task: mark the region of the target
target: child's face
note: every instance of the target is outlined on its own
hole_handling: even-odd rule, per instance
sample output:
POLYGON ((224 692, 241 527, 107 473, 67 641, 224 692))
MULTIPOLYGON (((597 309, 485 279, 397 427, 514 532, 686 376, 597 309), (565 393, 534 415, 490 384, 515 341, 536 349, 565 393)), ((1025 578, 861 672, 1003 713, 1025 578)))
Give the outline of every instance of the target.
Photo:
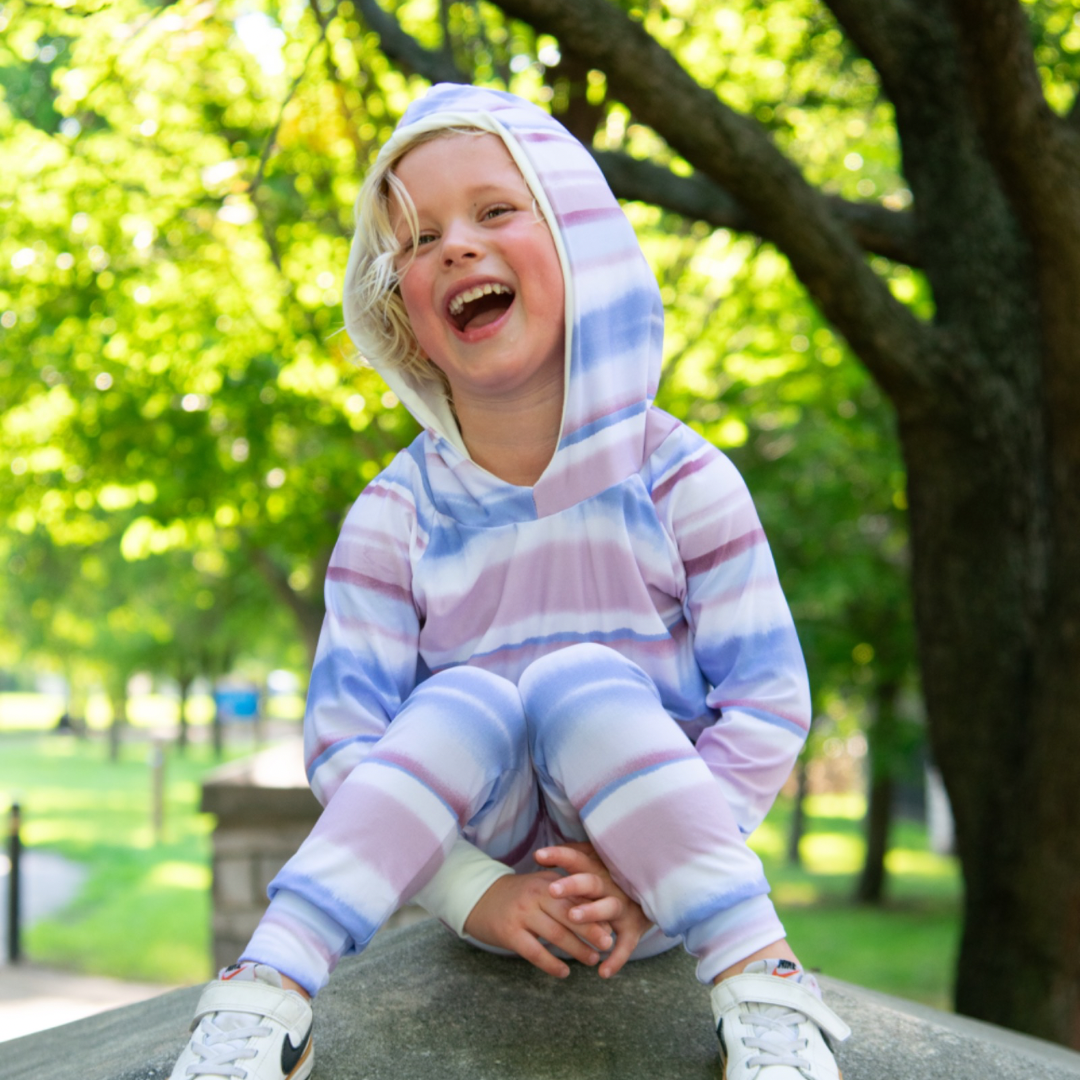
MULTIPOLYGON (((455 401, 464 396, 494 400, 533 389, 555 378, 562 382, 564 363, 564 284, 556 248, 548 227, 533 209, 533 196, 501 139, 492 134, 447 136, 422 144, 405 154, 394 170, 415 204, 419 227, 419 245, 400 282, 401 296, 420 350, 447 376, 455 401)), ((391 201, 391 221, 407 255, 412 238, 401 208, 391 201)))

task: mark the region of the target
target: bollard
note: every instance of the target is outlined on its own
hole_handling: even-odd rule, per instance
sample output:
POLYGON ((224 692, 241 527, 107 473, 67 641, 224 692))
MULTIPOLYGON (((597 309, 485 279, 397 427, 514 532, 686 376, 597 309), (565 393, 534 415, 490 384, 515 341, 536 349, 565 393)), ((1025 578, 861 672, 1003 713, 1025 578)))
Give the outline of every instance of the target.
POLYGON ((160 844, 163 838, 164 820, 165 755, 161 739, 154 739, 150 753, 152 822, 153 834, 155 842, 160 844))
POLYGON ((7 957, 10 964, 18 964, 21 960, 20 924, 21 920, 20 903, 21 886, 20 881, 21 841, 20 833, 21 823, 20 805, 16 802, 11 805, 9 824, 9 836, 8 851, 10 863, 8 889, 7 957))

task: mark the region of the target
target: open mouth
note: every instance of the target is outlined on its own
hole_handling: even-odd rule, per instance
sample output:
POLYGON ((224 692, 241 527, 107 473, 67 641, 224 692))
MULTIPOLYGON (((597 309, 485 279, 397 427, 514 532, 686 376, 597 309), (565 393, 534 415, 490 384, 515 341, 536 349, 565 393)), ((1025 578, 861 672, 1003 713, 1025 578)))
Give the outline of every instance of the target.
POLYGON ((459 331, 481 328, 493 322, 509 309, 515 298, 515 293, 510 287, 496 282, 487 282, 469 288, 454 296, 447 306, 449 318, 459 331))

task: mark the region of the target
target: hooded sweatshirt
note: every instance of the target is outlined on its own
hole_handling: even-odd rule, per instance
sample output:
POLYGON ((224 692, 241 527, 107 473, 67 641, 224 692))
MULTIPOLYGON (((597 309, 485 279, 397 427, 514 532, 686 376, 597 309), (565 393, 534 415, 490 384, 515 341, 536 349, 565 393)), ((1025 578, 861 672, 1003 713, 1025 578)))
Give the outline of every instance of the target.
MULTIPOLYGON (((468 125, 502 137, 549 224, 562 266, 565 289, 565 396, 558 448, 534 487, 509 484, 472 462, 441 388, 371 362, 425 430, 361 494, 348 514, 327 573, 325 621, 310 684, 305 725, 306 765, 312 788, 324 805, 385 731, 415 687, 431 674, 462 663, 484 668, 515 682, 536 658, 578 642, 604 643, 638 664, 653 680, 667 713, 680 725, 714 774, 744 835, 758 826, 787 776, 809 728, 809 695, 801 650, 761 526, 744 483, 728 459, 693 431, 653 405, 661 366, 663 315, 659 291, 631 227, 590 153, 553 118, 512 95, 465 86, 438 85, 409 109, 383 152, 388 155, 426 129, 468 125)), ((435 909, 467 895, 451 923, 460 929, 472 901, 489 884, 464 840, 435 882, 435 909)), ((353 325, 348 300, 356 263, 352 257, 346 279, 346 329, 353 325)))

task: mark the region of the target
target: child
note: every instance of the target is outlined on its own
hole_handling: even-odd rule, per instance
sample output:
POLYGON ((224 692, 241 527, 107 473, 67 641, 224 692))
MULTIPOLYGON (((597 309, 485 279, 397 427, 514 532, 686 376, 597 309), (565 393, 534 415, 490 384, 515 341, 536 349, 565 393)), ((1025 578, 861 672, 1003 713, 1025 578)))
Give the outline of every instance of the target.
POLYGON ((809 724, 809 701, 801 652, 750 497, 730 462, 692 431, 652 406, 661 360, 662 312, 658 289, 626 219, 588 152, 549 116, 506 93, 437 85, 409 110, 364 184, 344 288, 349 335, 426 430, 361 494, 346 519, 327 577, 327 614, 310 685, 305 730, 309 778, 326 810, 308 839, 270 885, 271 904, 241 960, 204 991, 191 1040, 172 1075, 302 1080, 312 1068, 310 1004, 342 955, 361 951, 396 908, 412 898, 481 947, 518 954, 550 974, 565 978, 570 957, 611 978, 626 962, 684 943, 711 993, 727 1078, 836 1080, 838 1070, 821 1032, 847 1036, 784 940, 761 867, 744 838, 760 823, 792 766, 809 724))

